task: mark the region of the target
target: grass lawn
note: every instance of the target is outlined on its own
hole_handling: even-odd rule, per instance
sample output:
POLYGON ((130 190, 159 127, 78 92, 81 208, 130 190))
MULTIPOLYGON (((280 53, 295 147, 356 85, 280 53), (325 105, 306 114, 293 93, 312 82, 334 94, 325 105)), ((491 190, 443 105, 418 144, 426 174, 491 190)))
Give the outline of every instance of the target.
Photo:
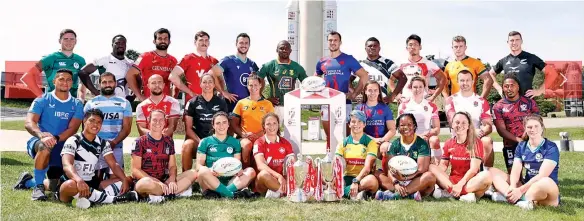
POLYGON ((33 100, 34 99, 6 99, 2 98, 0 102, 0 105, 3 107, 8 107, 17 108, 28 109, 30 106, 33 100))
MULTIPOLYGON (((118 205, 95 206, 87 210, 81 210, 58 202, 34 202, 30 200, 30 191, 12 191, 12 185, 22 171, 32 171, 33 161, 25 153, 13 152, 2 152, 1 160, 2 216, 3 220, 141 220, 388 220, 392 219, 405 220, 581 220, 584 215, 584 167, 581 162, 584 157, 584 153, 562 153, 559 172, 563 205, 559 208, 538 208, 533 211, 523 211, 519 208, 506 204, 494 203, 489 200, 481 200, 476 204, 467 204, 456 201, 427 199, 420 203, 410 200, 380 202, 376 201, 357 202, 345 201, 338 203, 313 203, 297 204, 279 200, 269 200, 262 198, 250 201, 204 200, 198 194, 189 199, 182 199, 159 205, 151 205, 143 203, 130 203, 118 205)), ((497 167, 503 168, 501 154, 497 153, 497 167)), ((125 155, 126 165, 129 165, 129 156, 125 155)), ((129 173, 128 166, 125 173, 129 173)))

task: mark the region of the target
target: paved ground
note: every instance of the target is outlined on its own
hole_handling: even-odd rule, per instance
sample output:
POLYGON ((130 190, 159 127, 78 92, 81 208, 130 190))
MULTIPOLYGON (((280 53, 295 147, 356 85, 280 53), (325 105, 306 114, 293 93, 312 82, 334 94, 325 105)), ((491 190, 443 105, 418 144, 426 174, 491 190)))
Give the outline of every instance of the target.
POLYGON ((1 117, 1 119, 2 121, 7 120, 24 120, 27 113, 27 109, 14 108, 6 107, 0 107, 1 117))

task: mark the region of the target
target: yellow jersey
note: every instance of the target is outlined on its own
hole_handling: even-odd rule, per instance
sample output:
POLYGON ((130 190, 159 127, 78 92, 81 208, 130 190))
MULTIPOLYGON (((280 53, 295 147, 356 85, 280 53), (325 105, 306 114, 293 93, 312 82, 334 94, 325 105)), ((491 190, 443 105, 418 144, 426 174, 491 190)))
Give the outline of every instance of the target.
POLYGON ((267 100, 262 98, 256 102, 248 97, 238 101, 233 111, 233 116, 240 118, 240 122, 241 126, 243 132, 248 132, 257 133, 262 131, 261 121, 265 114, 272 112, 274 112, 274 108, 271 102, 267 100))
POLYGON ((469 69, 473 75, 474 81, 473 90, 476 94, 476 88, 477 80, 479 76, 487 71, 486 67, 480 60, 467 56, 459 61, 453 61, 448 63, 445 68, 445 75, 450 81, 451 86, 450 95, 454 94, 460 91, 460 88, 457 81, 458 71, 465 67, 469 69))
POLYGON ((351 135, 345 138, 342 144, 340 144, 336 151, 336 155, 342 156, 346 160, 345 176, 350 176, 357 177, 361 171, 364 167, 367 155, 371 155, 377 158, 378 146, 376 142, 371 138, 365 134, 364 134, 356 144, 351 135))

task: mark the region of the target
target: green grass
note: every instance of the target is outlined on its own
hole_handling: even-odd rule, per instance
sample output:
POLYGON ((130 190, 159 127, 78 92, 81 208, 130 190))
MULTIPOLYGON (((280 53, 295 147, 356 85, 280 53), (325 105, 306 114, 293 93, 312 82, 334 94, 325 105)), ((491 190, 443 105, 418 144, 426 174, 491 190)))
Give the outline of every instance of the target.
MULTIPOLYGON (((385 202, 371 201, 359 202, 343 201, 339 203, 312 203, 297 204, 284 201, 262 198, 250 201, 236 200, 203 200, 199 194, 189 199, 182 199, 159 205, 151 205, 143 203, 133 203, 96 206, 86 210, 77 209, 63 203, 51 202, 34 202, 30 200, 30 191, 12 191, 12 185, 22 171, 32 171, 33 161, 25 153, 9 152, 2 152, 1 160, 2 220, 145 220, 392 220, 505 220, 581 220, 584 215, 584 167, 581 163, 584 153, 562 153, 560 164, 560 189, 563 205, 558 208, 538 208, 533 211, 524 211, 508 204, 494 203, 488 200, 481 200, 476 204, 467 204, 455 201, 426 199, 420 203, 410 200, 385 202)), ((502 157, 499 152, 496 157, 497 167, 502 168, 502 157)), ((126 165, 129 166, 129 156, 125 155, 126 165)))
POLYGON ((33 100, 34 99, 6 99, 2 98, 0 104, 0 106, 4 107, 19 108, 24 109, 28 109, 30 106, 33 100))

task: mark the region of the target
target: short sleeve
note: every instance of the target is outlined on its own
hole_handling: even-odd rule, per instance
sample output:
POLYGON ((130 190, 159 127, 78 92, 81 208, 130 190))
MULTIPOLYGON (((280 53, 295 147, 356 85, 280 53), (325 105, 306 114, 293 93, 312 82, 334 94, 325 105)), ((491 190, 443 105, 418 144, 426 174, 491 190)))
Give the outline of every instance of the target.
POLYGON ((172 98, 171 101, 171 108, 170 113, 168 117, 169 118, 179 118, 181 114, 180 111, 180 105, 178 101, 176 99, 172 98))
POLYGON ((131 104, 128 100, 124 99, 124 100, 126 104, 126 106, 124 112, 124 117, 133 117, 132 114, 133 114, 132 112, 132 108, 131 104))
POLYGON ((187 115, 187 116, 194 117, 195 117, 196 113, 195 108, 195 100, 198 98, 194 98, 190 100, 185 107, 185 111, 187 115))
POLYGON ((450 81, 453 80, 450 77, 450 71, 448 71, 452 68, 449 66, 452 66, 450 65, 454 63, 450 63, 446 65, 444 69, 444 73, 445 79, 446 79, 450 81))
POLYGON ((253 72, 257 72, 256 73, 260 70, 259 69, 258 65, 254 62, 252 61, 251 67, 252 67, 253 72))
POLYGON ((451 96, 447 98, 445 107, 445 111, 447 114, 453 112, 455 112, 454 103, 452 97, 453 96, 451 96))
POLYGON ((263 140, 264 139, 257 139, 254 143, 253 150, 253 154, 254 156, 258 154, 265 154, 265 146, 263 140))
POLYGON ((41 115, 45 106, 45 104, 44 95, 43 97, 37 98, 34 100, 30 107, 28 112, 31 113, 38 114, 36 115, 41 115))
POLYGON ((223 99, 219 99, 221 104, 220 105, 220 110, 226 113, 228 113, 228 107, 227 102, 223 99))
POLYGON ((63 154, 68 154, 74 156, 75 156, 78 145, 77 144, 77 140, 76 136, 71 136, 66 140, 64 144, 61 152, 61 156, 65 155, 63 154))
POLYGON ((535 55, 530 56, 532 57, 532 61, 534 66, 538 69, 543 71, 544 67, 545 69, 546 64, 542 59, 535 55))
POLYGON ((396 63, 392 62, 392 63, 388 68, 388 73, 393 73, 399 69, 399 67, 396 63))
POLYGON ((429 103, 431 110, 432 108, 431 117, 433 119, 439 119, 439 113, 437 105, 431 102, 429 103))
POLYGON ((190 67, 190 63, 189 59, 190 57, 188 54, 184 56, 181 60, 177 66, 178 67, 182 69, 182 72, 186 72, 189 68, 190 67))
POLYGON ((42 66, 42 70, 44 71, 49 70, 54 62, 54 56, 50 55, 48 55, 42 58, 41 58, 40 62, 42 66))
POLYGON ((84 118, 83 105, 83 103, 79 100, 76 99, 75 102, 75 112, 73 118, 75 118, 80 120, 84 118))
POLYGON ((144 114, 142 108, 143 106, 143 102, 138 105, 137 104, 136 111, 136 122, 146 122, 146 118, 144 114))
POLYGON ((294 150, 290 142, 284 138, 282 137, 280 137, 280 141, 281 140, 286 151, 286 156, 291 155, 295 154, 294 153, 294 150))
POLYGON ((267 70, 271 67, 270 66, 269 64, 272 62, 264 64, 263 64, 261 68, 257 73, 258 76, 263 79, 264 78, 268 75, 269 70, 267 70))
POLYGON ((352 56, 350 56, 348 60, 347 58, 347 63, 353 75, 359 70, 363 68, 362 67, 360 63, 352 56))
POLYGON ((406 102, 401 102, 398 107, 398 116, 404 114, 406 107, 406 102))
POLYGON ((132 145, 132 156, 135 156, 142 157, 143 153, 142 154, 141 141, 140 137, 136 138, 136 139, 132 145))
POLYGON ((526 146, 526 142, 528 141, 523 141, 519 143, 518 143, 515 150, 514 156, 515 160, 519 160, 519 161, 523 162, 522 158, 523 154, 522 154, 524 146, 526 146))
POLYGON ((273 104, 269 101, 266 100, 266 113, 271 113, 275 112, 275 110, 273 104))
POLYGON ((345 151, 346 151, 346 147, 342 144, 344 143, 340 143, 337 148, 335 152, 336 155, 344 157, 345 151))
POLYGON ((482 74, 487 73, 487 70, 484 64, 478 60, 477 59, 476 64, 474 68, 475 68, 475 73, 477 73, 477 76, 481 76, 482 74))
POLYGON ((242 101, 243 100, 241 100, 237 102, 236 105, 233 110, 232 116, 239 117, 240 119, 243 113, 242 106, 243 106, 242 101))
POLYGON ((430 149, 428 143, 423 139, 419 137, 417 137, 418 143, 419 144, 418 153, 419 156, 430 156, 430 149))
POLYGON ((227 68, 228 70, 229 61, 229 57, 226 57, 222 59, 216 66, 218 66, 224 73, 227 68))
POLYGON ((233 140, 234 152, 234 154, 240 154, 242 151, 242 149, 239 141, 236 139, 232 137, 229 138, 233 140))
POLYGON ((100 67, 104 67, 108 62, 107 57, 102 57, 100 58, 96 58, 93 62, 94 65, 99 68, 100 67))
POLYGON ((318 61, 316 64, 315 71, 316 75, 320 76, 324 74, 323 70, 321 69, 322 61, 318 61))
POLYGON ((86 64, 86 60, 81 56, 77 55, 79 59, 79 63, 80 67, 84 67, 86 64))
POLYGON ((394 120, 393 118, 393 114, 391 109, 387 106, 384 106, 384 110, 385 108, 384 112, 385 114, 384 119, 385 121, 389 121, 394 120))
POLYGON ((207 144, 207 140, 209 140, 205 138, 203 139, 202 139, 197 148, 197 152, 203 154, 207 154, 208 145, 207 144))
POLYGON ((372 139, 368 142, 367 147, 367 155, 377 157, 378 147, 377 143, 372 139))
POLYGON ((84 106, 83 111, 84 113, 91 109, 91 106, 92 102, 87 102, 84 106))
POLYGON ((168 156, 169 155, 174 155, 176 154, 175 150, 175 146, 174 141, 172 137, 168 136, 168 140, 169 140, 168 144, 170 147, 168 156))
POLYGON ((113 153, 112 146, 111 148, 110 142, 105 141, 105 145, 103 150, 102 151, 102 155, 105 156, 113 153))
POLYGON ((537 104, 533 99, 529 99, 529 100, 531 104, 531 112, 539 115, 540 113, 540 112, 539 108, 537 104))
POLYGON ((429 62, 427 62, 428 72, 429 75, 434 76, 439 72, 440 68, 437 64, 431 61, 429 62))
POLYGON ((543 156, 544 160, 549 160, 559 163, 559 150, 556 144, 555 143, 548 140, 547 139, 545 144, 548 147, 543 156))
POLYGON ((496 64, 494 68, 495 73, 497 74, 501 73, 504 69, 503 66, 504 68, 504 59, 500 59, 502 60, 499 60, 496 64))
POLYGON ((147 54, 144 54, 140 56, 139 57, 134 63, 133 66, 139 70, 141 73, 143 69, 149 65, 149 62, 147 58, 147 54))
POLYGON ((399 155, 400 142, 399 138, 396 138, 391 142, 389 147, 388 150, 387 154, 392 156, 396 156, 399 155))
POLYGON ((306 72, 304 68, 301 65, 297 64, 297 70, 298 76, 298 80, 302 81, 301 82, 308 77, 306 72))

